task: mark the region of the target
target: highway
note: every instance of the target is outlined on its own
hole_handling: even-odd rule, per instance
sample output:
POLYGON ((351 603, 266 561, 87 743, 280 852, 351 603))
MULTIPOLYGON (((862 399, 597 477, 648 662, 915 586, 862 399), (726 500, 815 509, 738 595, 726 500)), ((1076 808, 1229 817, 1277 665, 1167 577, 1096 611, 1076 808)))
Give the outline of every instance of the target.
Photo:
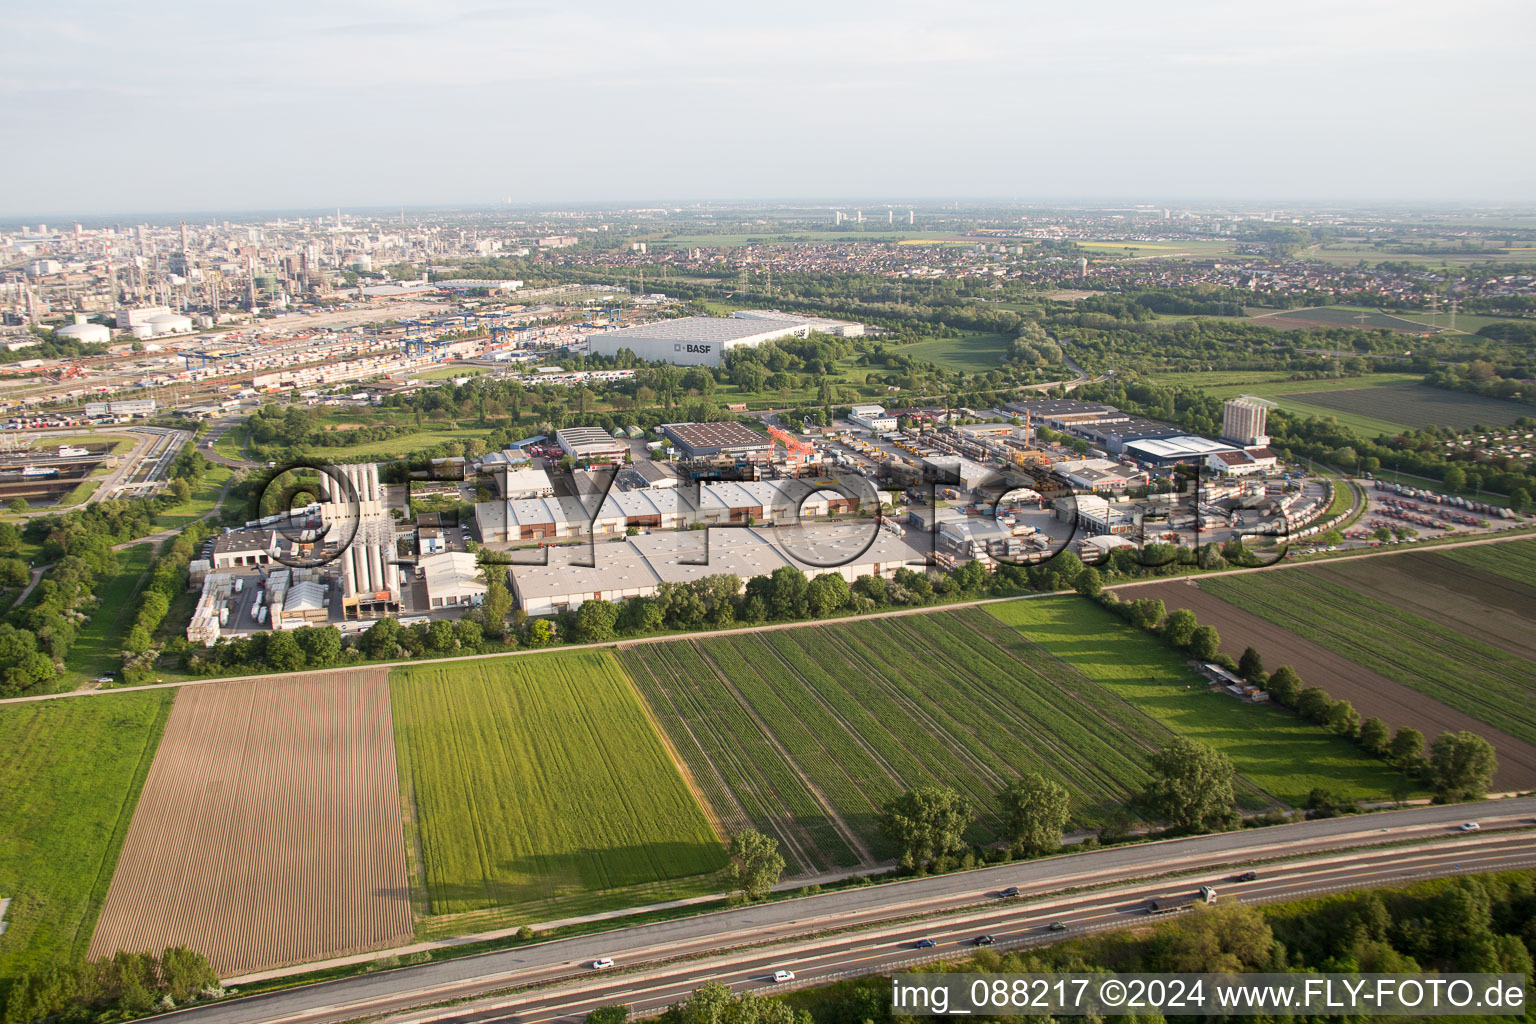
MULTIPOLYGON (((1173 872, 1205 872, 1218 879, 1252 864, 1261 874, 1254 898, 1300 894, 1298 889, 1275 890, 1281 880, 1294 887, 1383 884, 1421 870, 1457 870, 1453 865, 1483 864, 1469 871, 1536 862, 1535 797, 1473 805, 1431 806, 1096 850, 939 876, 888 883, 630 927, 330 982, 180 1011, 163 1017, 188 1024, 320 1024, 486 994, 528 984, 561 982, 565 986, 522 998, 527 1021, 555 1019, 565 1013, 556 1000, 574 974, 583 986, 595 984, 585 964, 598 957, 613 957, 622 969, 684 957, 714 956, 663 969, 667 981, 657 998, 669 1001, 700 982, 697 970, 723 971, 721 979, 745 986, 792 954, 804 959, 807 978, 861 964, 860 971, 879 970, 891 957, 915 955, 899 941, 933 932, 954 942, 985 931, 1009 939, 1069 912, 1115 914, 1098 891, 1062 902, 1064 890, 1118 885, 1173 872), (1332 859, 1324 874, 1295 875, 1296 865, 1258 867, 1263 861, 1301 856, 1332 859), (1381 844, 1439 838, 1433 849, 1379 848, 1381 844), (930 913, 945 919, 892 928, 891 921, 930 913), (1470 817, 1482 823, 1482 832, 1463 836, 1453 830, 1470 817), (1022 896, 1004 906, 995 895, 1008 886, 1019 886, 1022 896), (719 955, 747 943, 780 947, 719 955), (824 935, 832 929, 865 928, 856 935, 824 935)), ((1127 905, 1185 886, 1146 883, 1111 897, 1127 905)), ((602 974, 603 986, 633 985, 637 974, 602 974)), ((605 987, 588 997, 609 1002, 617 998, 605 987)), ((1208 878, 1191 878, 1190 890, 1208 878)))
POLYGON ((637 1016, 657 1011, 684 998, 706 982, 721 982, 735 991, 771 992, 825 984, 847 977, 897 971, 925 962, 954 959, 978 949, 977 937, 990 936, 997 952, 1047 944, 1084 934, 1149 923, 1145 905, 1149 899, 1190 894, 1201 884, 1213 884, 1222 899, 1258 902, 1300 898, 1348 889, 1400 883, 1457 873, 1536 867, 1536 842, 1529 836, 1509 836, 1488 843, 1454 841, 1445 848, 1419 851, 1380 851, 1364 856, 1340 855, 1261 869, 1257 880, 1238 883, 1230 872, 1192 879, 1182 884, 1155 882, 1050 901, 999 901, 993 909, 929 921, 679 963, 623 975, 592 972, 561 984, 469 1004, 385 1017, 389 1024, 488 1024, 505 1021, 520 1024, 581 1020, 596 1007, 624 1002, 637 1016), (775 970, 792 970, 795 981, 785 987, 772 982, 775 970), (919 938, 936 943, 930 950, 916 947, 919 938))

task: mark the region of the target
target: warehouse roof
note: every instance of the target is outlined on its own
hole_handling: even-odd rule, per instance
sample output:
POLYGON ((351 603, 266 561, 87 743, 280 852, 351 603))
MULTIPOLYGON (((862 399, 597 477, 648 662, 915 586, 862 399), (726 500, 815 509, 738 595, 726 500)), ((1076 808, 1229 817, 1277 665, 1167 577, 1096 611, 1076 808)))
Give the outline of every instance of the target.
POLYGON ((721 343, 758 337, 767 334, 779 334, 796 327, 798 323, 728 317, 713 317, 697 316, 660 321, 603 333, 604 346, 622 343, 627 340, 660 340, 690 343, 721 343))
POLYGON ((663 431, 685 447, 693 450, 712 448, 718 449, 752 447, 769 448, 772 443, 770 439, 734 421, 703 423, 676 423, 663 425, 663 431))

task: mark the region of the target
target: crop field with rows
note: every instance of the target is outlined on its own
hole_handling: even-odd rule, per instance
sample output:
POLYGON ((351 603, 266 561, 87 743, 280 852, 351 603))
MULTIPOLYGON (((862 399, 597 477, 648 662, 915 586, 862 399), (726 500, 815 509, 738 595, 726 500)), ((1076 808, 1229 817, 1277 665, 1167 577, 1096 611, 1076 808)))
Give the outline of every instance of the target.
POLYGON ((384 669, 194 685, 178 691, 88 951, 92 958, 183 944, 204 954, 223 976, 376 949, 409 941, 412 935, 388 686, 384 669))
MULTIPOLYGON (((1326 788, 1349 799, 1390 799, 1397 776, 1380 761, 1361 752, 1354 744, 1277 707, 1246 704, 1212 691, 1181 654, 1159 639, 1135 629, 1095 603, 1072 595, 988 605, 989 613, 1019 630, 1039 656, 1054 656, 1070 663, 1079 673, 1174 732, 1224 752, 1238 772, 1237 795, 1241 804, 1254 810, 1277 802, 1300 807, 1313 787, 1326 788)), ((1161 596, 1153 586, 1121 589, 1122 600, 1161 596)), ((1282 574, 1260 573, 1215 579, 1254 579, 1282 574)))
POLYGON ((391 676, 396 730, 411 846, 419 859, 414 881, 425 894, 426 932, 542 920, 714 890, 725 859, 723 844, 672 761, 614 656, 606 652, 572 652, 396 669, 391 676))
POLYGON ((1213 578, 1202 583, 1203 589, 1405 686, 1530 743, 1536 743, 1536 662, 1523 653, 1530 630, 1520 630, 1519 613, 1482 601, 1476 584, 1455 585, 1442 568, 1457 564, 1448 560, 1416 566, 1432 572, 1443 586, 1440 590, 1408 589, 1391 579, 1405 572, 1412 575, 1416 564, 1392 556, 1344 566, 1213 578), (1448 619, 1452 616, 1484 620, 1473 632, 1448 619), (1444 604, 1444 615, 1425 602, 1444 604))
POLYGON ((997 837, 994 795, 1023 770, 1037 770, 1062 782, 1074 795, 1074 820, 1091 825, 1143 784, 1145 755, 1168 738, 1167 731, 1129 704, 1042 651, 1031 651, 1019 635, 982 611, 968 610, 637 646, 620 656, 707 799, 730 830, 751 825, 778 837, 792 871, 819 872, 887 859, 895 854, 877 828, 882 805, 909 787, 929 783, 949 785, 964 794, 978 813, 970 839, 985 843, 997 837))

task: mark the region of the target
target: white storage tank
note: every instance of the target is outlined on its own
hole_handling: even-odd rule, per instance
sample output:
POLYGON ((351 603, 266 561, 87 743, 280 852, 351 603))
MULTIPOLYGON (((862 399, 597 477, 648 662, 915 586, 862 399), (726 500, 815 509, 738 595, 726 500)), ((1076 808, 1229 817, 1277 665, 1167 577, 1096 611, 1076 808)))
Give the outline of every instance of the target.
POLYGON ((55 332, 58 336, 80 342, 93 344, 110 342, 111 333, 109 328, 101 324, 93 323, 73 323, 60 328, 55 332))

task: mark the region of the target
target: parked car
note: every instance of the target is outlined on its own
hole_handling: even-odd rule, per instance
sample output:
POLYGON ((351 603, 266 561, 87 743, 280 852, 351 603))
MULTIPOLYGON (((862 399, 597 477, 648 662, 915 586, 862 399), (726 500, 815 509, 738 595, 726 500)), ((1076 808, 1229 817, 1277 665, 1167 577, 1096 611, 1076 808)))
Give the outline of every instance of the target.
POLYGON ((1459 831, 1466 833, 1469 832, 1475 832, 1480 830, 1480 824, 1475 821, 1469 821, 1459 826, 1459 831))
POLYGON ((781 969, 774 972, 773 979, 774 983, 782 983, 792 981, 796 978, 794 972, 790 970, 781 969))
POLYGON ((614 960, 609 957, 602 957, 592 961, 590 965, 591 969, 598 970, 608 969, 614 967, 614 960))
POLYGON ((915 948, 921 949, 928 948, 933 948, 937 945, 935 941, 929 938, 923 938, 915 941, 915 948))

